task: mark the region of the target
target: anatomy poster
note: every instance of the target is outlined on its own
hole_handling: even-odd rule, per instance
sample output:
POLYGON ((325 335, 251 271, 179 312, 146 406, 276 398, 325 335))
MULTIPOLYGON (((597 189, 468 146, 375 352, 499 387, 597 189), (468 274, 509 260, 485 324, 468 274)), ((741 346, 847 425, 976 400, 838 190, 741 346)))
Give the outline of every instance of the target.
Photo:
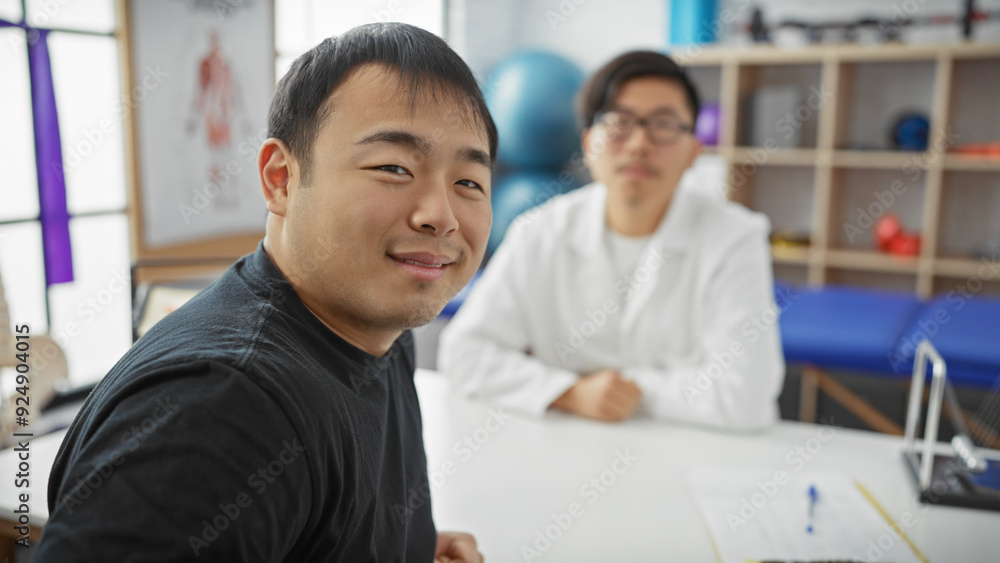
POLYGON ((244 233, 263 232, 266 210, 256 170, 257 152, 266 135, 266 114, 274 83, 273 3, 269 0, 133 0, 127 3, 130 44, 130 89, 123 100, 135 118, 135 150, 143 245, 151 249, 244 233))

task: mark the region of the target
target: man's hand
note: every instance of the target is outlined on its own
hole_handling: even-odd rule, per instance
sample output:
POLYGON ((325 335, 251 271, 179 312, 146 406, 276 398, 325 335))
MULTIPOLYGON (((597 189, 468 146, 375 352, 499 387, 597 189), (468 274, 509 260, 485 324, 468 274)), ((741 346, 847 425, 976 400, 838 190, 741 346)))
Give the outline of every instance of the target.
POLYGON ((620 373, 611 369, 605 369, 584 376, 572 387, 552 403, 552 407, 568 411, 578 415, 602 421, 617 422, 625 419, 632 415, 638 406, 642 394, 639 388, 634 382, 624 379, 620 373))
POLYGON ((438 532, 434 563, 484 563, 483 555, 478 552, 476 540, 471 534, 461 532, 438 532))

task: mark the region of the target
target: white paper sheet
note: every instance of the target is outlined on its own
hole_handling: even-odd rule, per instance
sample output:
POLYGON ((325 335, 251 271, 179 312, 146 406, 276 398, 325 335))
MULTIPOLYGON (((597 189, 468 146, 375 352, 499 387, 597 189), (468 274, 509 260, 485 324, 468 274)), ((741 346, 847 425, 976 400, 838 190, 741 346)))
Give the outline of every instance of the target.
POLYGON ((687 481, 717 548, 723 563, 776 560, 789 561, 890 561, 896 563, 918 563, 922 562, 903 538, 864 496, 853 480, 842 474, 828 473, 791 474, 773 471, 733 467, 729 468, 697 468, 688 474, 687 481), (813 532, 809 532, 809 486, 815 486, 818 494, 812 517, 813 532))

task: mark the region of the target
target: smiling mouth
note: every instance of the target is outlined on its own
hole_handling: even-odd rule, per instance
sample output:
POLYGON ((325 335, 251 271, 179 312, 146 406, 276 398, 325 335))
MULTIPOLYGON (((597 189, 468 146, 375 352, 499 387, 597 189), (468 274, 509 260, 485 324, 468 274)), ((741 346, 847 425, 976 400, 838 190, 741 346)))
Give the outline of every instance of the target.
POLYGON ((420 252, 422 253, 409 253, 397 255, 387 254, 399 268, 417 281, 428 282, 436 281, 442 278, 448 267, 455 262, 447 256, 420 252))
POLYGON ((396 259, 397 261, 423 267, 436 268, 441 268, 447 264, 431 264, 419 262, 414 260, 396 259))

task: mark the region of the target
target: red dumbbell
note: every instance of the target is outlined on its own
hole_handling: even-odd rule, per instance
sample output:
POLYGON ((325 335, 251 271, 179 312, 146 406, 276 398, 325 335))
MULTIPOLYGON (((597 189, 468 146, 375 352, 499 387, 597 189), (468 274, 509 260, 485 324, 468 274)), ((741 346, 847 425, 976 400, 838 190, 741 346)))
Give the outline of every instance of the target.
POLYGON ((921 237, 919 233, 906 233, 901 222, 894 214, 887 213, 877 220, 875 227, 875 236, 878 247, 881 251, 897 255, 910 256, 920 255, 921 237))

